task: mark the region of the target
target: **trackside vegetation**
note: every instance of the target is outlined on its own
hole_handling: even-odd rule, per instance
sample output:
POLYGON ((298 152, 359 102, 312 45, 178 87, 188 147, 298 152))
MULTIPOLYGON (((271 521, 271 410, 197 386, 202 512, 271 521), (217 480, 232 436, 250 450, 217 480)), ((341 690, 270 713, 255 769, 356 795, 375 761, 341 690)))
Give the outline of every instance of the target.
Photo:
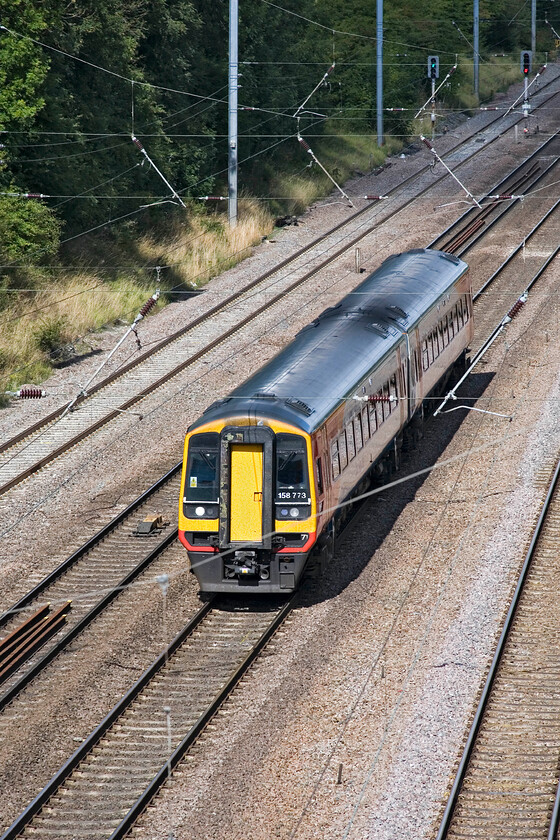
MULTIPOLYGON (((358 0, 240 0, 239 30, 239 226, 231 231, 227 225, 225 200, 203 198, 227 195, 228 0, 47 0, 33 5, 25 0, 0 0, 0 393, 45 378, 56 364, 65 364, 91 349, 88 336, 96 329, 130 319, 159 283, 163 292, 162 303, 203 285, 209 278, 247 255, 252 247, 273 231, 276 218, 300 213, 315 200, 331 192, 332 184, 298 141, 300 134, 337 182, 381 165, 387 155, 410 143, 430 125, 412 117, 431 92, 426 70, 427 54, 439 55, 441 81, 456 62, 458 67, 438 95, 438 114, 466 113, 480 105, 473 93, 472 0, 435 0, 420 14, 417 0, 392 0, 384 9, 384 106, 401 110, 385 111, 385 145, 379 149, 375 132, 376 34, 375 3, 358 0), (157 170, 164 174, 186 206, 176 202, 157 170), (294 115, 316 87, 304 108, 294 115)), ((530 47, 530 5, 520 0, 480 0, 480 101, 484 101, 520 78, 519 49, 530 47)), ((536 62, 554 56, 560 13, 553 5, 538 21, 536 62)))

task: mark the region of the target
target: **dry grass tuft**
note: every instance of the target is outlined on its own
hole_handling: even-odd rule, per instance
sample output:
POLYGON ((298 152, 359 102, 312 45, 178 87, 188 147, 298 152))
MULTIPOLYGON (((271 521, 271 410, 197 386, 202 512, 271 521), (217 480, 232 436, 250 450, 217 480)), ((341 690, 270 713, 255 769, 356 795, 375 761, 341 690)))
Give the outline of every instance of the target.
POLYGON ((133 318, 147 296, 147 292, 132 281, 123 280, 116 283, 104 283, 93 274, 74 275, 66 282, 49 285, 34 294, 18 294, 15 301, 0 313, 0 374, 3 390, 15 389, 24 383, 38 382, 47 376, 56 361, 63 361, 75 353, 86 352, 89 348, 87 334, 112 324, 118 319, 133 318))

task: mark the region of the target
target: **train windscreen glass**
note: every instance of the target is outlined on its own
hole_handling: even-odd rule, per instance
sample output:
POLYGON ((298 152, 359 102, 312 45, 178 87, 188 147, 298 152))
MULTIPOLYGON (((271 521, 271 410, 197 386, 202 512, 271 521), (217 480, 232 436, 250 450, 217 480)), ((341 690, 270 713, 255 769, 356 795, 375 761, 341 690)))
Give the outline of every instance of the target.
POLYGON ((304 438, 298 435, 279 432, 276 436, 276 458, 277 462, 276 477, 276 503, 307 504, 310 497, 308 476, 306 443, 304 438))
POLYGON ((189 443, 187 467, 185 485, 185 502, 206 502, 217 503, 219 499, 219 470, 218 466, 219 454, 219 433, 204 433, 191 436, 189 443))

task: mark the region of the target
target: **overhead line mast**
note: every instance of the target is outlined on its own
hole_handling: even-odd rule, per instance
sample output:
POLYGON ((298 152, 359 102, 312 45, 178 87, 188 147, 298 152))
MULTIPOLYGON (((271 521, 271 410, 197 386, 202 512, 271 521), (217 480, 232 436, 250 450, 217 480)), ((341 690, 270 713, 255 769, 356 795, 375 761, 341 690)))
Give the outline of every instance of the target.
POLYGON ((237 224, 238 211, 237 192, 238 160, 238 123, 237 119, 238 105, 238 0, 229 0, 229 61, 228 84, 228 220, 231 228, 235 228, 237 224))

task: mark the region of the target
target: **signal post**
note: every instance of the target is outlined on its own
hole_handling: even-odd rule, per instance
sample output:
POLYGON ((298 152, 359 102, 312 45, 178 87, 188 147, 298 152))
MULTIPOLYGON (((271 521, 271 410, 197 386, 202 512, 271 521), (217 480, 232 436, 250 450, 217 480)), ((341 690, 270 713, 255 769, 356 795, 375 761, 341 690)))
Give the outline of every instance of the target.
POLYGON ((439 56, 428 56, 428 78, 431 79, 432 92, 431 101, 431 105, 432 109, 431 114, 432 140, 435 138, 435 122, 436 118, 435 109, 435 83, 439 76, 439 56))
POLYGON ((530 111, 530 106, 528 98, 528 78, 532 68, 532 50, 522 50, 520 56, 520 63, 521 69, 524 79, 524 100, 522 106, 522 111, 525 118, 528 118, 530 111))

